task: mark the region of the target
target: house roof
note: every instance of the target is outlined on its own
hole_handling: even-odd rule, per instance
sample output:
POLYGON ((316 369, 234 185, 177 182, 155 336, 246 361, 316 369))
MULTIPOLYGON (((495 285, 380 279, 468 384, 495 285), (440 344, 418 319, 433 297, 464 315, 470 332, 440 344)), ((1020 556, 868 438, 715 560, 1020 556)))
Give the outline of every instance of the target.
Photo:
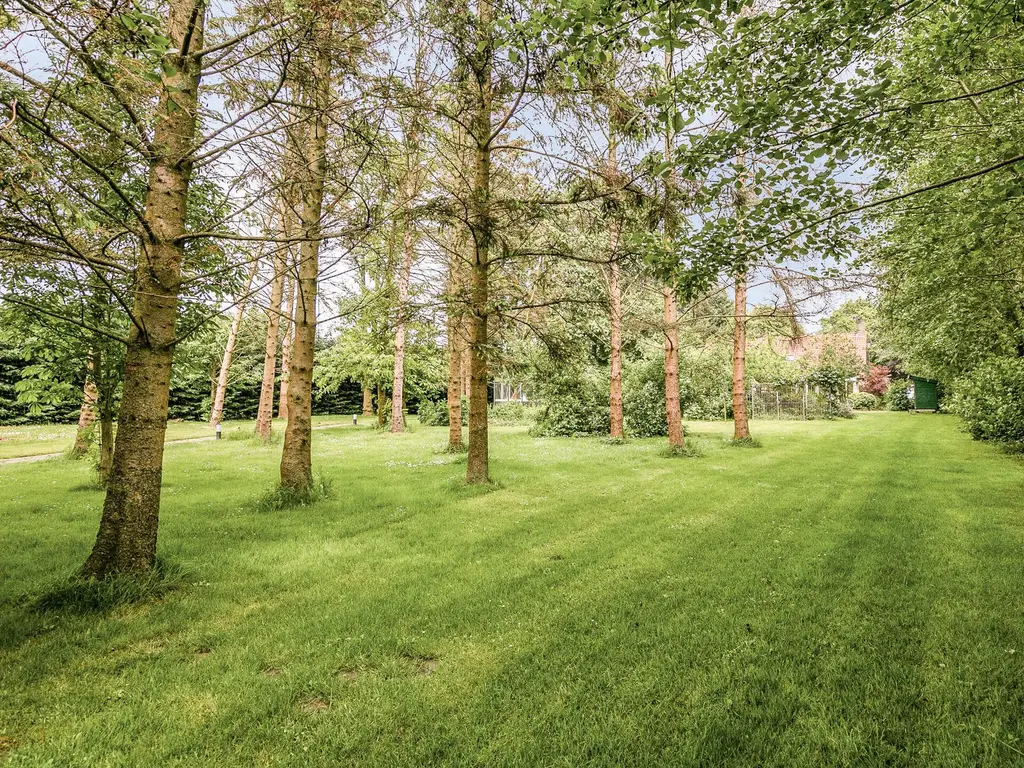
POLYGON ((759 341, 769 343, 775 352, 790 360, 806 360, 816 364, 828 350, 851 354, 861 363, 867 364, 868 360, 867 345, 868 340, 866 326, 861 322, 856 331, 845 333, 803 335, 798 337, 770 337, 759 341))

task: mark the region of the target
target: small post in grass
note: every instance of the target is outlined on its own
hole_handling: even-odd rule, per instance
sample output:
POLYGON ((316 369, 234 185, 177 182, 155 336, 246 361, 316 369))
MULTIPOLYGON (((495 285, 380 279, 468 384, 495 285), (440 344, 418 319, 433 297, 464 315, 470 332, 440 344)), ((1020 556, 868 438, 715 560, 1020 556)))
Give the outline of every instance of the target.
POLYGON ((215 439, 219 440, 222 439, 222 426, 218 422, 215 429, 215 439))
POLYGON ((353 414, 352 418, 352 422, 353 426, 357 426, 357 414, 353 414))

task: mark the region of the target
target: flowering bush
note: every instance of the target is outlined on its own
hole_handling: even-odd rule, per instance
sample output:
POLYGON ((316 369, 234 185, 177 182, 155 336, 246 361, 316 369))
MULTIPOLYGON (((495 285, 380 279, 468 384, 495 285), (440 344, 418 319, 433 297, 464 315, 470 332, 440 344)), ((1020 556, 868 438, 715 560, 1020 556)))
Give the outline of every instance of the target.
POLYGON ((886 393, 890 385, 890 370, 888 366, 880 365, 871 365, 867 373, 863 378, 861 382, 860 388, 862 392, 871 394, 880 397, 886 393))

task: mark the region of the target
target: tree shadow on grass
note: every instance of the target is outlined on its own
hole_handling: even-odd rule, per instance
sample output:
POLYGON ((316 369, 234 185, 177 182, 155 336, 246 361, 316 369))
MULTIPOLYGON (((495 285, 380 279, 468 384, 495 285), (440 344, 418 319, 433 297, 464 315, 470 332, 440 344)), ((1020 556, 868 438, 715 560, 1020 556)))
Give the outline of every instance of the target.
POLYGON ((148 575, 134 578, 122 576, 101 580, 84 578, 78 575, 51 584, 35 592, 29 592, 1 601, 0 622, 0 650, 12 650, 24 643, 60 628, 65 620, 95 616, 104 617, 120 607, 157 602, 188 583, 187 573, 179 565, 159 560, 156 566, 148 575))
POLYGON ((117 576, 102 580, 81 577, 77 575, 46 588, 36 596, 26 596, 26 602, 33 611, 43 614, 52 613, 82 614, 106 613, 120 606, 159 600, 167 594, 180 588, 186 581, 185 571, 178 565, 159 560, 154 569, 145 575, 136 577, 117 576))

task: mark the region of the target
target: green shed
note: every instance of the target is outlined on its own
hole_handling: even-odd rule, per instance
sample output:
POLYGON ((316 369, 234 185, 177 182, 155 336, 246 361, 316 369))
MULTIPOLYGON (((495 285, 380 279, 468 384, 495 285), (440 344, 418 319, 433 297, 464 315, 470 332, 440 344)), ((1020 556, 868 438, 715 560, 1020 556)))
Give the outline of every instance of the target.
POLYGON ((938 382, 935 380, 914 376, 910 376, 913 386, 913 398, 915 410, 922 411, 938 411, 938 382))

